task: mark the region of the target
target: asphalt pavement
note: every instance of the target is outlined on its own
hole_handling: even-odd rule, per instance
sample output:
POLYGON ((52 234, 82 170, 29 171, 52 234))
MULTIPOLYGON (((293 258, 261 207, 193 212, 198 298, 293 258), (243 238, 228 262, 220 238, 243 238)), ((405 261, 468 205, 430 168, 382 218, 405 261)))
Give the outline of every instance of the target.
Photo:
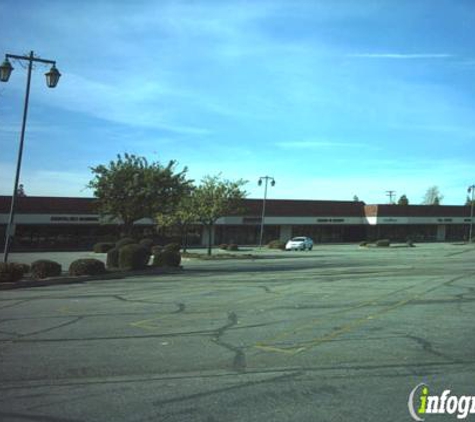
MULTIPOLYGON (((225 421, 411 421, 408 405, 410 392, 422 382, 435 394, 449 388, 453 394, 475 396, 475 345, 473 324, 475 319, 475 249, 472 245, 421 244, 416 247, 360 248, 354 245, 316 246, 312 252, 283 252, 253 251, 261 259, 209 261, 183 260, 183 273, 33 288, 0 292, 0 421, 49 421, 53 422, 112 421, 220 422, 225 421)), ((457 420, 456 415, 426 415, 426 420, 457 420)))

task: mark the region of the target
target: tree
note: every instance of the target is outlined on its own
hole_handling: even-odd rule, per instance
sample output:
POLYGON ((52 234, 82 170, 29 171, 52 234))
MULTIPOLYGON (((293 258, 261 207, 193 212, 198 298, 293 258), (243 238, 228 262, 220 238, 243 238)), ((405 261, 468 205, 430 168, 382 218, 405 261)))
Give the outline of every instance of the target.
POLYGON ((409 205, 409 201, 406 195, 404 193, 399 199, 397 203, 399 204, 397 205, 405 205, 403 206, 409 205))
POLYGON ((189 226, 199 220, 199 218, 194 205, 193 191, 189 195, 183 196, 177 205, 174 211, 170 213, 158 213, 156 216, 156 220, 159 226, 164 227, 176 227, 179 229, 183 251, 186 252, 188 244, 188 236, 189 226))
POLYGON ((90 168, 95 177, 86 185, 94 190, 94 195, 98 200, 98 210, 101 215, 122 220, 126 234, 131 234, 134 222, 142 218, 151 217, 160 212, 169 213, 174 209, 180 200, 190 189, 192 181, 186 179, 187 167, 176 173, 177 162, 173 160, 163 167, 159 162, 148 163, 147 158, 125 153, 123 159, 119 153, 116 161, 110 161, 108 165, 101 165, 90 168))
POLYGON ((207 176, 202 179, 201 183, 194 192, 193 199, 193 205, 198 216, 198 220, 204 225, 208 232, 208 255, 211 255, 212 245, 212 234, 215 222, 221 217, 238 211, 242 200, 246 197, 247 193, 240 188, 248 182, 241 179, 236 181, 222 180, 219 176, 207 176))
POLYGON ((359 199, 357 195, 354 195, 353 198, 354 203, 355 202, 359 202, 359 199))
POLYGON ((437 186, 433 186, 429 188, 428 188, 424 197, 422 204, 425 205, 439 205, 442 201, 444 196, 440 193, 439 189, 437 186))
POLYGON ((24 188, 24 185, 22 184, 21 183, 18 187, 17 192, 17 196, 21 197, 25 197, 26 195, 24 188))

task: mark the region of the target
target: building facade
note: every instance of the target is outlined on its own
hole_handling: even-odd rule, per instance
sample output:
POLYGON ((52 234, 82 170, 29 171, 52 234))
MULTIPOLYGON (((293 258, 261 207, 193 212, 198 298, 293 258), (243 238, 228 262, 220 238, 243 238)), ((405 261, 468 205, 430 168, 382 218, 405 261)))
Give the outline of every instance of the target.
MULTIPOLYGON (((410 238, 416 241, 457 241, 468 239, 470 220, 470 206, 368 205, 362 202, 344 201, 292 200, 266 200, 264 243, 277 239, 285 241, 292 237, 302 235, 312 237, 315 243, 356 242, 386 238, 396 241, 404 241, 410 238)), ((17 201, 13 250, 62 249, 90 249, 95 242, 117 239, 121 234, 120 222, 100 217, 95 208, 95 200, 90 198, 38 197, 18 197, 17 201)), ((244 199, 240 212, 219 219, 214 228, 212 236, 214 244, 233 243, 244 245, 258 245, 261 225, 262 199, 244 199)), ((167 241, 177 233, 167 234, 157 232, 153 219, 143 219, 135 223, 134 229, 140 236, 163 237, 163 241, 167 241)), ((0 244, 4 240, 11 200, 10 196, 0 196, 0 244)), ((189 238, 191 245, 206 244, 208 236, 202 226, 197 224, 191 228, 189 238)))

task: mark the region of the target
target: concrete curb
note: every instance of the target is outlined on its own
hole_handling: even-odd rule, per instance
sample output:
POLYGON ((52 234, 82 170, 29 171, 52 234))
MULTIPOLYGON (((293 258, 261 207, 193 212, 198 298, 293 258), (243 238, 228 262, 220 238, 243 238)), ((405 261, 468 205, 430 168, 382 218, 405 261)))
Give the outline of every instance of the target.
POLYGON ((39 287, 60 285, 82 283, 90 281, 110 280, 117 279, 123 279, 131 277, 149 275, 174 274, 183 272, 183 267, 181 266, 177 268, 167 267, 169 268, 152 268, 144 270, 128 271, 110 271, 104 274, 92 276, 66 276, 42 279, 26 279, 15 282, 0 283, 0 290, 12 290, 22 288, 39 287))

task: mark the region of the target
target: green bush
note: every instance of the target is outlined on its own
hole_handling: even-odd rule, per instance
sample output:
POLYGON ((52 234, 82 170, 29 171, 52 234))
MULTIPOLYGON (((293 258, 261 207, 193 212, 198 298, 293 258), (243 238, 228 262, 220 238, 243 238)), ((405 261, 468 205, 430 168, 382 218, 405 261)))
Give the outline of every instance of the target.
POLYGON ((154 245, 154 240, 149 238, 144 238, 139 241, 139 245, 143 246, 146 249, 151 253, 152 248, 154 245))
POLYGON ((106 242, 99 242, 101 243, 96 243, 93 247, 93 252, 98 253, 106 253, 113 248, 114 248, 115 244, 114 243, 106 242))
POLYGON ((119 266, 119 249, 118 247, 114 247, 114 248, 108 251, 107 254, 106 264, 107 268, 118 268, 119 266))
POLYGON ((95 259, 77 259, 70 264, 69 270, 69 274, 74 276, 87 275, 95 275, 102 274, 106 272, 105 266, 103 262, 99 260, 95 259))
POLYGON ((285 248, 285 242, 282 241, 277 239, 278 240, 273 240, 268 243, 267 247, 271 249, 279 249, 284 250, 285 248))
POLYGON ((14 264, 22 268, 24 274, 29 273, 31 270, 30 266, 28 264, 20 263, 18 263, 14 264))
POLYGON ((220 244, 219 247, 219 249, 226 250, 228 249, 228 244, 220 244))
POLYGON ((154 266, 163 267, 179 267, 181 262, 181 257, 180 253, 175 251, 165 249, 158 254, 154 256, 153 263, 154 266))
POLYGON ((15 282, 21 279, 26 271, 25 270, 25 264, 13 263, 0 263, 0 283, 7 282, 15 282))
POLYGON ((238 251, 238 249, 239 249, 237 244, 231 244, 227 246, 227 250, 232 251, 238 251))
POLYGON ((151 248, 151 253, 152 255, 156 255, 160 253, 164 249, 163 246, 159 245, 156 245, 151 248))
POLYGON ((142 246, 138 244, 129 244, 124 246, 119 249, 119 268, 125 270, 131 270, 144 269, 147 265, 150 258, 150 252, 142 246))
POLYGON ((381 239, 376 241, 376 246, 379 247, 389 247, 390 245, 390 240, 388 239, 381 239))
POLYGON ((31 273, 33 278, 40 279, 51 277, 56 277, 61 275, 62 269, 61 265, 55 261, 49 260, 37 260, 31 264, 31 273))
POLYGON ((164 246, 164 250, 168 250, 176 252, 179 252, 181 248, 181 245, 178 243, 171 243, 164 246))
POLYGON ((125 238, 122 238, 118 241, 115 243, 115 247, 120 249, 123 246, 130 244, 135 244, 136 242, 133 238, 127 237, 123 237, 125 238))

